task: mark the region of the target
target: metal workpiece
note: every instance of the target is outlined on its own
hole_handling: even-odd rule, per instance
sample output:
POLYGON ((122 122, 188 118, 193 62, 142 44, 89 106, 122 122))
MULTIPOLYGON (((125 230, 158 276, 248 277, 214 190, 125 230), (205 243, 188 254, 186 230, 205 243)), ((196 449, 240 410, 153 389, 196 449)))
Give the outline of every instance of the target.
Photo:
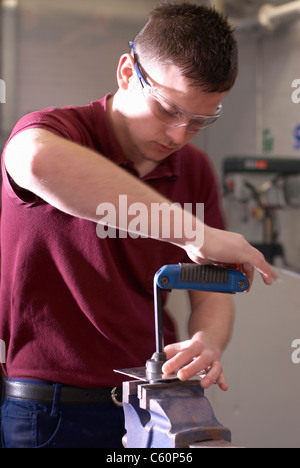
POLYGON ((128 448, 189 448, 208 447, 232 447, 230 430, 219 423, 214 414, 213 410, 200 385, 198 380, 192 380, 185 382, 175 381, 171 382, 151 384, 147 382, 135 381, 123 382, 123 406, 125 417, 126 437, 123 443, 128 448))

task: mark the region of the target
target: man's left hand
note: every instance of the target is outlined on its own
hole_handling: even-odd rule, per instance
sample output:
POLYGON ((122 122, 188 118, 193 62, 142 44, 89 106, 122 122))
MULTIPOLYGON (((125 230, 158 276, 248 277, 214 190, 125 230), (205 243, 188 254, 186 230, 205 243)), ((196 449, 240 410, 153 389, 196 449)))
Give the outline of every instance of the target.
POLYGON ((183 381, 187 380, 196 375, 205 375, 201 381, 201 386, 205 389, 216 383, 223 391, 227 391, 228 389, 222 366, 220 363, 221 353, 215 350, 208 336, 204 332, 199 332, 194 335, 192 339, 172 344, 165 347, 164 350, 166 352, 168 361, 164 365, 162 370, 166 374, 177 373, 179 379, 183 381))

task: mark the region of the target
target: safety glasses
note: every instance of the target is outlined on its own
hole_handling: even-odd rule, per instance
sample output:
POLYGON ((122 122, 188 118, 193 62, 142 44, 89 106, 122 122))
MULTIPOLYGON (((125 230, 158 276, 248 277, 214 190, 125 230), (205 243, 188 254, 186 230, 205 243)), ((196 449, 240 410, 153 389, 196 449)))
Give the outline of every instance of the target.
POLYGON ((196 133, 214 123, 222 114, 222 104, 218 108, 216 114, 212 115, 199 115, 190 113, 170 101, 157 92, 152 85, 148 83, 143 75, 137 60, 133 41, 128 43, 132 50, 137 76, 141 85, 143 94, 147 104, 152 113, 160 120, 170 127, 187 127, 187 132, 192 133, 196 133))

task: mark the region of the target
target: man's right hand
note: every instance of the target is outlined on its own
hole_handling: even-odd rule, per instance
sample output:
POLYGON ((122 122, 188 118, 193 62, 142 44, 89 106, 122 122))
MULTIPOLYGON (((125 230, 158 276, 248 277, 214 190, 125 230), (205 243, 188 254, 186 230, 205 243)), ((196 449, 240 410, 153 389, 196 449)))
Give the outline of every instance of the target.
POLYGON ((187 254, 195 263, 220 265, 225 264, 239 265, 248 278, 252 285, 254 274, 254 269, 258 270, 266 285, 272 285, 277 277, 276 273, 270 265, 266 261, 262 253, 248 243, 242 235, 205 226, 204 229, 204 242, 202 247, 198 248, 194 245, 185 247, 187 254))

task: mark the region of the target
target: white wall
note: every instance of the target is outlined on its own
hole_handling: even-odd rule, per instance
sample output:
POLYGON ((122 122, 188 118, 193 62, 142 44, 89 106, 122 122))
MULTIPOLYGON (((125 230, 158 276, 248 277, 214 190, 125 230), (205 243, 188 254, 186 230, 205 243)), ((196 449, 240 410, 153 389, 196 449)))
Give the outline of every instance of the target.
POLYGON ((102 0, 87 0, 83 2, 79 0, 46 0, 41 1, 31 0, 21 0, 19 8, 19 39, 18 62, 19 79, 18 94, 18 116, 47 106, 84 105, 103 96, 106 92, 114 92, 116 88, 115 71, 119 56, 129 50, 128 41, 133 39, 144 22, 147 14, 155 2, 148 0, 141 2, 134 0, 127 2, 120 0, 113 0, 109 2, 102 0))

